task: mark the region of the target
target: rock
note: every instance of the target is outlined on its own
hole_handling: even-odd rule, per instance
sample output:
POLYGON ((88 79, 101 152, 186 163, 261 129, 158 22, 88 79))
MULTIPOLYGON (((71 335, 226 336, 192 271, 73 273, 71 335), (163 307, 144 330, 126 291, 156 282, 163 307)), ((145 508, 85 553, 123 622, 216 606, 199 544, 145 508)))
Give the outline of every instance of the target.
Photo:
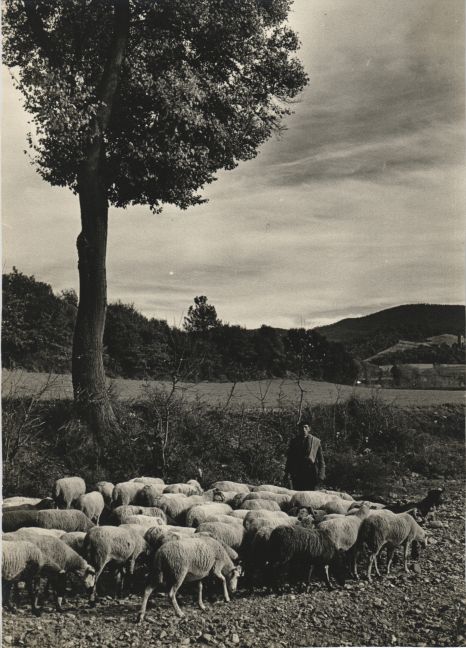
POLYGON ((436 520, 429 522, 429 527, 432 528, 443 528, 444 526, 444 525, 441 521, 437 520, 436 520))
POLYGON ((7 635, 3 637, 4 642, 10 644, 13 642, 13 637, 11 635, 7 635))
POLYGON ((167 636, 167 632, 164 630, 163 629, 159 635, 159 638, 162 639, 167 636))
POLYGON ((231 639, 232 643, 237 644, 241 643, 240 642, 240 639, 238 635, 239 634, 233 633, 231 637, 231 639))
POLYGON ((203 633, 200 638, 200 641, 202 641, 206 643, 214 643, 215 641, 215 640, 212 634, 208 633, 203 633))
POLYGON ((384 605, 384 603, 382 599, 380 598, 374 598, 373 601, 373 605, 378 608, 382 608, 384 605))
POLYGON ((180 645, 181 645, 185 646, 190 644, 190 638, 185 638, 181 640, 180 645))
POLYGON ((413 566, 413 571, 418 574, 420 574, 422 572, 421 567, 418 563, 415 563, 413 566))

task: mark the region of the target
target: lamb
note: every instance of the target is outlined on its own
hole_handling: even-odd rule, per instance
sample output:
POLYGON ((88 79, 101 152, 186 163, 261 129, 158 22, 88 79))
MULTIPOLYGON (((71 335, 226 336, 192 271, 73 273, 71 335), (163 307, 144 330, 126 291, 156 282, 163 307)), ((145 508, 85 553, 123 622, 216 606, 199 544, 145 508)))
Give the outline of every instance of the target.
POLYGON ((236 493, 247 493, 251 491, 251 487, 247 484, 229 481, 218 481, 211 485, 211 489, 216 489, 227 492, 229 491, 233 491, 236 493))
POLYGON ((62 601, 65 589, 65 577, 67 573, 74 573, 81 579, 86 589, 88 590, 93 587, 95 578, 95 569, 90 565, 75 551, 65 543, 58 539, 51 536, 46 536, 21 529, 11 534, 6 534, 5 539, 17 541, 17 539, 30 542, 39 548, 45 558, 59 566, 60 572, 57 579, 56 576, 51 579, 55 592, 56 600, 56 608, 58 612, 62 612, 62 601))
MULTIPOLYGON (((127 527, 102 526, 93 528, 87 534, 84 541, 84 553, 91 565, 95 568, 96 572, 94 585, 90 593, 89 602, 93 608, 96 604, 96 589, 98 580, 106 565, 111 561, 119 569, 127 567, 129 574, 133 575, 136 560, 147 548, 145 541, 141 535, 127 527)), ((123 584, 120 577, 120 594, 123 584)))
POLYGON ((309 564, 308 585, 315 565, 323 565, 325 570, 325 578, 328 588, 332 589, 329 574, 330 566, 336 568, 335 575, 339 584, 344 585, 344 566, 342 552, 338 550, 332 541, 327 531, 319 529, 308 529, 294 524, 294 526, 279 526, 272 531, 268 544, 269 552, 268 556, 271 569, 299 562, 301 569, 303 564, 309 564))
POLYGON ((79 496, 86 492, 86 485, 84 480, 80 477, 75 476, 73 477, 67 477, 56 480, 53 489, 52 496, 58 508, 64 508, 69 509, 74 501, 78 500, 79 496))
POLYGON ((3 513, 3 531, 8 532, 15 531, 22 527, 31 526, 39 527, 47 529, 60 529, 64 531, 89 531, 94 525, 83 512, 76 510, 45 510, 41 511, 16 511, 3 513))
POLYGON ((372 579, 372 567, 375 566, 376 574, 380 576, 376 561, 379 553, 383 546, 388 545, 388 551, 387 574, 389 574, 396 546, 404 546, 404 571, 409 574, 407 559, 413 541, 427 546, 427 534, 408 512, 398 514, 388 515, 372 514, 363 520, 360 527, 357 543, 360 548, 364 543, 368 548, 370 554, 368 571, 367 576, 370 583, 372 579))
POLYGON ((243 525, 232 525, 221 522, 204 522, 199 525, 196 530, 196 533, 209 533, 211 536, 227 545, 237 551, 239 550, 242 545, 245 531, 243 525))
POLYGON ((188 510, 186 514, 186 526, 197 526, 206 520, 205 518, 213 514, 223 514, 232 511, 232 509, 228 504, 212 502, 214 503, 208 503, 196 505, 188 510))
POLYGON ((112 482, 104 481, 99 481, 96 485, 96 490, 102 494, 105 504, 106 508, 111 508, 112 496, 114 485, 112 482))
POLYGON ((11 608, 10 598, 11 590, 13 583, 24 582, 29 593, 31 601, 31 608, 34 615, 40 615, 40 610, 38 607, 38 587, 41 574, 48 576, 57 576, 64 573, 56 563, 45 558, 40 550, 34 543, 21 540, 12 542, 8 541, 3 543, 2 548, 2 596, 3 602, 7 607, 11 608))
POLYGON ((281 510, 279 505, 276 501, 272 500, 264 499, 250 499, 252 500, 243 501, 241 505, 243 509, 256 510, 260 510, 279 511, 281 510))
POLYGON ((116 484, 112 492, 112 507, 115 508, 122 505, 128 505, 134 503, 138 494, 144 487, 145 483, 144 482, 128 481, 126 482, 121 482, 116 484))
POLYGON ((176 593, 184 581, 198 581, 198 603, 201 610, 206 609, 202 600, 202 581, 206 576, 213 574, 222 581, 224 597, 226 602, 230 601, 228 589, 232 592, 236 591, 238 578, 241 574, 241 567, 236 567, 221 544, 213 538, 205 537, 197 537, 170 541, 162 545, 155 554, 145 589, 142 603, 138 619, 140 623, 143 621, 149 596, 158 584, 164 582, 170 588, 169 595, 176 613, 180 618, 185 616, 179 607, 176 597, 176 593))
POLYGON ((80 496, 78 499, 76 508, 81 511, 93 522, 98 525, 100 517, 105 505, 105 502, 102 494, 98 491, 93 491, 80 496))

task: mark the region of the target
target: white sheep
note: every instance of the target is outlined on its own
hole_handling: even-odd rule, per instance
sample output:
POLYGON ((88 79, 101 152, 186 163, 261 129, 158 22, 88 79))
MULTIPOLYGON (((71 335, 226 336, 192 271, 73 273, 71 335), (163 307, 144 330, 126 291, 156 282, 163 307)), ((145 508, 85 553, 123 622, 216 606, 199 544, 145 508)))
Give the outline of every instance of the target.
POLYGON ((30 596, 32 612, 36 615, 40 615, 40 610, 38 607, 38 588, 41 575, 50 576, 57 575, 64 573, 57 564, 44 557, 42 553, 35 544, 27 541, 17 540, 12 541, 6 541, 2 543, 2 578, 3 602, 5 606, 11 608, 10 596, 12 585, 18 582, 24 582, 30 596))
POLYGON ((48 497, 42 499, 38 498, 16 496, 3 500, 2 507, 2 511, 24 510, 42 510, 55 508, 55 503, 52 498, 48 497))
POLYGON ((149 477, 144 476, 140 477, 132 478, 130 481, 138 483, 151 484, 165 486, 165 482, 162 478, 154 477, 149 477))
POLYGON ((210 515, 231 513, 232 509, 228 504, 211 502, 213 503, 198 504, 189 509, 186 514, 186 526, 192 526, 196 527, 203 522, 210 515))
POLYGON ((276 501, 272 500, 256 499, 250 499, 252 500, 243 501, 241 505, 241 509, 256 510, 260 510, 279 511, 281 510, 279 505, 276 501))
POLYGON ((331 540, 338 549, 347 552, 351 550, 350 560, 351 564, 351 572, 358 579, 357 566, 357 550, 355 546, 358 538, 359 529, 363 520, 369 515, 370 509, 366 504, 356 509, 353 514, 322 521, 317 528, 327 531, 331 540))
MULTIPOLYGON (((225 514, 208 515, 205 519, 204 522, 220 522, 231 525, 239 526, 243 526, 243 521, 242 517, 234 516, 231 514, 235 512, 233 510, 231 513, 225 514)), ((246 509, 245 514, 248 512, 246 509)))
POLYGON ((21 531, 32 532, 36 533, 38 535, 47 535, 55 537, 59 539, 68 532, 58 529, 52 529, 30 526, 32 527, 21 527, 20 529, 21 531))
POLYGON ((226 491, 224 492, 232 491, 236 493, 247 493, 251 491, 251 487, 247 484, 240 483, 231 481, 218 481, 212 484, 211 489, 217 489, 221 491, 226 491))
POLYGON ((362 521, 358 536, 358 546, 366 545, 370 556, 367 577, 370 582, 372 578, 372 569, 375 565, 376 573, 380 576, 377 564, 377 557, 383 546, 387 545, 388 551, 387 574, 389 574, 396 546, 404 546, 404 571, 409 574, 408 563, 408 557, 412 542, 417 541, 425 546, 427 542, 427 534, 408 512, 390 515, 372 513, 362 521))
MULTIPOLYGON (((126 528, 107 526, 95 527, 89 531, 84 541, 84 554, 96 571, 95 582, 89 598, 91 606, 96 606, 96 589, 98 580, 105 566, 111 562, 118 570, 126 567, 129 574, 133 575, 136 560, 148 548, 142 535, 127 526, 126 528)), ((120 595, 123 587, 123 581, 120 580, 120 595)))
POLYGON ((222 542, 238 552, 243 542, 245 530, 242 525, 237 525, 225 524, 224 522, 204 522, 199 525, 196 530, 196 533, 207 533, 216 539, 222 542))
POLYGON ((67 477, 56 480, 53 489, 52 496, 58 508, 64 508, 69 509, 74 501, 78 500, 79 496, 86 492, 86 486, 85 481, 80 477, 74 476, 72 477, 67 477))
POLYGON ((94 525, 82 511, 72 509, 70 510, 58 510, 27 511, 19 511, 5 512, 3 515, 3 530, 6 532, 11 532, 23 527, 41 527, 47 529, 54 529, 66 531, 89 531, 94 525))
POLYGON ((202 494, 202 489, 190 484, 184 483, 176 483, 170 484, 165 486, 163 493, 181 493, 186 495, 186 496, 202 494))
POLYGON ((100 516, 105 506, 104 496, 98 491, 94 491, 81 495, 78 499, 76 507, 77 509, 82 511, 88 518, 96 524, 99 524, 100 516))
POLYGON ((280 494, 285 494, 293 496, 297 491, 280 486, 273 485, 269 484, 262 484, 264 485, 259 485, 252 488, 252 491, 255 492, 262 491, 275 493, 280 494))
POLYGON ((165 524, 167 520, 166 514, 159 507, 146 507, 133 505, 118 506, 112 513, 111 522, 117 525, 126 522, 128 516, 137 515, 145 515, 160 518, 165 524))
POLYGON ((335 496, 321 491, 297 491, 292 497, 290 503, 290 510, 295 507, 300 508, 304 507, 318 509, 328 502, 334 499, 335 496))
POLYGON ((325 493, 331 496, 333 496, 349 501, 354 501, 354 498, 349 494, 345 492, 340 491, 336 491, 325 489, 319 489, 319 492, 325 493))
POLYGON ((63 534, 59 539, 66 544, 77 553, 82 556, 84 555, 84 540, 87 532, 69 532, 63 534))
POLYGON ((279 506, 283 510, 288 510, 291 499, 291 495, 287 494, 274 493, 267 491, 254 491, 244 496, 239 507, 237 508, 242 508, 241 504, 245 501, 258 499, 275 501, 279 506))
POLYGON ((155 526, 161 526, 166 525, 163 519, 159 517, 143 515, 131 515, 124 518, 123 517, 122 524, 127 524, 143 526, 147 529, 151 528, 155 526))
POLYGON ((176 593, 184 581, 198 581, 198 604, 201 609, 205 609, 202 597, 202 580, 212 574, 222 581, 224 597, 226 602, 230 601, 228 590, 235 593, 237 586, 237 581, 241 573, 241 567, 236 567, 228 555, 221 543, 212 538, 204 536, 195 538, 184 538, 168 542, 162 545, 155 554, 148 578, 138 619, 140 623, 144 619, 148 598, 157 585, 164 582, 169 588, 169 596, 176 613, 180 618, 185 616, 181 610, 176 599, 176 593))
POLYGON ((39 548, 43 556, 60 567, 60 572, 58 579, 55 575, 51 580, 55 592, 56 602, 56 608, 58 612, 62 612, 62 601, 65 589, 65 578, 67 573, 73 573, 81 579, 85 588, 88 590, 93 587, 95 578, 95 571, 93 567, 86 562, 86 560, 60 539, 50 536, 39 534, 33 531, 27 531, 21 529, 13 533, 4 535, 4 539, 17 541, 18 540, 30 542, 39 548))
POLYGON ((111 508, 112 499, 112 495, 114 487, 114 485, 112 482, 104 481, 99 481, 96 485, 96 490, 101 493, 104 499, 105 505, 107 508, 111 508))
POLYGON ((143 489, 138 492, 136 496, 135 502, 143 506, 156 506, 158 501, 160 497, 163 493, 166 487, 164 485, 156 484, 144 484, 143 489))
POLYGON ((145 482, 130 481, 122 482, 116 484, 112 492, 112 507, 115 508, 122 505, 129 505, 134 503, 139 493, 144 488, 145 482))

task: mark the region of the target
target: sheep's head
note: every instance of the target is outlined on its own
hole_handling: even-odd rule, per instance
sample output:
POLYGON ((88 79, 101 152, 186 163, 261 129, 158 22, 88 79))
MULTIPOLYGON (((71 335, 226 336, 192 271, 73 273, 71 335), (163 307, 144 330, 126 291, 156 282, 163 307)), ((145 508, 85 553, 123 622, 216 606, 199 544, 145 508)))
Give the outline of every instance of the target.
POLYGON ((225 502, 225 497, 223 493, 220 489, 216 488, 215 487, 213 494, 213 501, 218 502, 225 502))
POLYGON ((237 565, 229 572, 226 578, 228 586, 229 591, 233 593, 236 592, 239 577, 242 575, 243 571, 241 565, 237 565))
POLYGON ((435 489, 431 489, 428 493, 427 497, 428 503, 429 504, 431 508, 436 508, 442 504, 443 502, 442 497, 443 493, 443 489, 441 488, 437 488, 435 489))
POLYGON ((95 570, 91 565, 87 565, 87 566, 84 571, 83 578, 83 582, 86 589, 89 590, 94 587, 96 574, 95 570))

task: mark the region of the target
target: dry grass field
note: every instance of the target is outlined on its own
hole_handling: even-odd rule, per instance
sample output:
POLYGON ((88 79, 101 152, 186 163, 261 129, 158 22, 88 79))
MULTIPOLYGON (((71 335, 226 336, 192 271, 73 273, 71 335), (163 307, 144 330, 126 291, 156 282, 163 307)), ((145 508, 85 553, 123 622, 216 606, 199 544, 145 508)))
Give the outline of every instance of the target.
MULTIPOLYGON (((212 405, 224 405, 230 397, 230 406, 245 406, 249 408, 263 407, 274 408, 289 406, 299 401, 300 390, 296 382, 288 379, 267 380, 238 383, 233 387, 233 383, 178 383, 176 390, 190 400, 198 398, 212 405)), ((431 390, 385 389, 343 385, 307 380, 301 383, 304 393, 304 401, 310 405, 329 404, 345 400, 354 395, 360 398, 369 398, 375 395, 383 401, 405 407, 414 406, 418 407, 445 404, 464 404, 464 395, 463 391, 431 390)), ((41 393, 41 399, 72 398, 71 375, 32 373, 19 370, 12 371, 2 370, 2 388, 3 396, 26 396, 41 393)), ((119 399, 137 399, 149 387, 170 388, 170 383, 161 381, 150 381, 126 380, 121 378, 108 380, 119 399)))

